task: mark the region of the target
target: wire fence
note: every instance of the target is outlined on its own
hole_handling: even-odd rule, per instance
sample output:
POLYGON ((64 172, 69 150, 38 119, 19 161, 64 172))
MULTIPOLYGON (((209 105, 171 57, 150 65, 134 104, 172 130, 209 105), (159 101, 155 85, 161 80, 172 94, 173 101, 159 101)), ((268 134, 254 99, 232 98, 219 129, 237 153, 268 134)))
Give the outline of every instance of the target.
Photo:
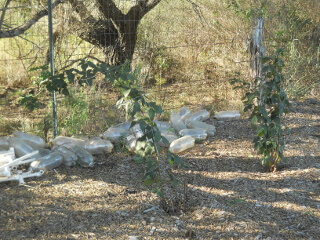
MULTIPOLYGON (((1 93, 0 108, 1 112, 0 135, 7 135, 16 130, 28 131, 47 138, 53 135, 53 121, 51 95, 43 92, 40 99, 41 107, 31 112, 19 105, 19 97, 23 94, 39 91, 37 72, 29 72, 31 68, 50 63, 50 43, 54 46, 54 65, 57 72, 76 66, 84 58, 96 62, 121 62, 123 57, 131 58, 133 67, 142 69, 139 79, 148 97, 164 107, 165 112, 161 117, 167 120, 171 111, 186 106, 193 110, 206 109, 212 112, 219 110, 241 109, 240 93, 232 90, 228 80, 236 76, 246 79, 251 79, 250 56, 248 49, 249 40, 253 27, 251 20, 242 19, 233 12, 225 10, 225 6, 211 3, 213 1, 161 1, 158 5, 148 8, 139 3, 145 1, 103 1, 109 5, 102 6, 88 1, 70 1, 78 5, 70 4, 65 1, 54 1, 52 20, 53 32, 52 39, 49 40, 47 7, 36 1, 29 5, 24 6, 8 1, 0 0, 0 79, 1 93), (19 34, 20 28, 30 22, 31 18, 41 12, 45 13, 34 25, 19 34), (18 35, 12 37, 5 37, 8 32, 14 29, 18 35), (119 35, 130 40, 121 43, 119 35), (139 18, 134 15, 134 11, 142 11, 139 18), (241 72, 240 76, 235 74, 241 72)), ((96 135, 103 132, 110 126, 124 120, 124 112, 115 107, 118 94, 112 86, 101 78, 97 78, 91 88, 71 85, 71 98, 67 98, 62 95, 57 94, 57 118, 59 134, 66 135, 96 135)), ((279 19, 267 20, 264 35, 266 46, 272 47, 273 40, 273 32, 267 29, 279 19)))

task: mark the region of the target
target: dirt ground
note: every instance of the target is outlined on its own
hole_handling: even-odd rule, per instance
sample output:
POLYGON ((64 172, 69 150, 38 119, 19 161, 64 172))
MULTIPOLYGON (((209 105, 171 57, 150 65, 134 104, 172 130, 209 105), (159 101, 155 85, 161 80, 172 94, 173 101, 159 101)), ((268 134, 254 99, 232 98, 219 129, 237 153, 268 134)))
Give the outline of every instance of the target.
POLYGON ((19 186, 16 182, 0 183, 0 239, 154 239, 309 239, 320 240, 320 102, 314 98, 301 102, 293 102, 290 114, 285 118, 292 132, 287 138, 286 152, 287 162, 278 172, 268 173, 264 171, 252 146, 253 133, 247 119, 227 122, 212 121, 218 130, 216 136, 198 144, 193 148, 180 154, 191 167, 184 169, 177 169, 176 173, 182 177, 186 184, 182 185, 179 191, 183 193, 180 197, 184 209, 169 213, 159 207, 159 198, 150 192, 141 182, 140 168, 131 157, 122 153, 115 153, 99 159, 94 167, 89 169, 78 167, 71 168, 61 167, 45 173, 42 177, 28 179, 25 186, 19 186))

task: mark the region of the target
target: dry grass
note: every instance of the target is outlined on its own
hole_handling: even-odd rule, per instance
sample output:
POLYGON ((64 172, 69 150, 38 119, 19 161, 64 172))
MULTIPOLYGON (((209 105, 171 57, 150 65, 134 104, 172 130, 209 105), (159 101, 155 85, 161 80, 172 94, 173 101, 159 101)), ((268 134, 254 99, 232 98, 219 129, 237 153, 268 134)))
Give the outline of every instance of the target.
MULTIPOLYGON (((41 178, 28 180, 26 186, 19 186, 15 183, 0 183, 0 217, 0 239, 130 239, 129 236, 135 236, 139 239, 320 239, 320 159, 319 138, 311 136, 320 134, 319 122, 320 118, 320 101, 309 101, 303 102, 295 102, 286 120, 293 132, 287 137, 287 164, 277 173, 265 173, 261 167, 258 158, 253 151, 251 141, 253 134, 247 119, 229 122, 218 122, 212 119, 217 129, 217 135, 180 155, 190 164, 190 168, 175 171, 187 182, 185 195, 178 195, 186 197, 185 211, 178 211, 172 214, 163 211, 159 206, 159 199, 140 184, 140 169, 130 156, 119 153, 97 158, 95 168, 87 169, 78 167, 70 168, 61 167, 46 173, 41 178)), ((183 188, 178 191, 183 193, 183 188)))

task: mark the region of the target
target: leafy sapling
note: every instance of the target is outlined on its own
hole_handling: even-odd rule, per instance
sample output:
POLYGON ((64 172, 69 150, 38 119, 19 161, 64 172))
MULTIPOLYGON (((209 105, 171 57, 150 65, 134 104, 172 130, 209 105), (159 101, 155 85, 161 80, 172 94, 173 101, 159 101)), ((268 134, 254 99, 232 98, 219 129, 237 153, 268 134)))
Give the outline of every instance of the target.
POLYGON ((127 120, 132 120, 131 128, 138 124, 142 134, 137 140, 135 150, 135 161, 144 166, 144 174, 143 178, 144 184, 153 186, 153 192, 157 194, 163 199, 165 198, 164 193, 164 186, 169 183, 175 186, 179 183, 174 175, 171 168, 164 167, 162 159, 166 158, 170 165, 183 166, 184 164, 181 158, 167 149, 162 149, 158 144, 161 140, 165 145, 169 144, 167 139, 163 137, 154 120, 157 115, 161 115, 163 111, 162 107, 151 101, 148 101, 145 94, 137 83, 136 73, 130 68, 130 63, 126 63, 121 66, 114 67, 103 64, 96 64, 86 61, 80 62, 81 70, 75 69, 71 69, 67 71, 67 76, 70 82, 78 81, 81 84, 86 84, 91 85, 93 80, 97 74, 104 74, 105 80, 111 82, 121 95, 116 104, 118 108, 124 108, 126 113, 127 120))
MULTIPOLYGON (((157 193, 164 200, 164 186, 169 183, 175 186, 179 183, 174 175, 171 168, 164 168, 162 159, 166 158, 170 166, 183 166, 184 163, 180 157, 166 149, 162 149, 158 144, 161 140, 165 146, 169 144, 167 139, 163 137, 154 120, 156 116, 163 113, 162 107, 151 101, 147 101, 145 94, 137 84, 136 72, 132 71, 129 61, 120 66, 110 66, 103 63, 96 64, 90 61, 82 60, 77 68, 71 68, 60 74, 52 77, 48 70, 48 66, 42 66, 31 71, 41 70, 38 85, 43 86, 50 92, 55 91, 68 95, 68 83, 76 83, 81 86, 86 85, 91 86, 95 78, 99 75, 104 75, 106 81, 110 82, 118 90, 121 96, 117 102, 117 107, 125 109, 127 119, 133 120, 131 127, 138 124, 143 134, 137 140, 135 152, 136 156, 135 161, 144 165, 144 174, 143 179, 145 184, 154 186, 153 192, 157 193)), ((37 101, 29 97, 30 101, 37 101)), ((26 97, 24 103, 27 104, 27 99, 26 97)))
POLYGON ((285 92, 282 86, 284 78, 282 74, 282 70, 284 64, 280 57, 283 55, 283 49, 278 49, 273 56, 262 57, 262 61, 264 65, 262 70, 265 77, 265 79, 255 79, 255 83, 251 85, 243 81, 236 79, 231 79, 231 84, 236 85, 236 88, 241 88, 248 91, 242 99, 244 106, 244 111, 251 111, 250 119, 253 128, 256 132, 256 135, 253 141, 254 142, 254 146, 258 153, 263 155, 262 160, 262 165, 270 171, 276 171, 278 164, 284 160, 285 134, 290 131, 283 121, 284 116, 288 111, 289 101, 285 92))

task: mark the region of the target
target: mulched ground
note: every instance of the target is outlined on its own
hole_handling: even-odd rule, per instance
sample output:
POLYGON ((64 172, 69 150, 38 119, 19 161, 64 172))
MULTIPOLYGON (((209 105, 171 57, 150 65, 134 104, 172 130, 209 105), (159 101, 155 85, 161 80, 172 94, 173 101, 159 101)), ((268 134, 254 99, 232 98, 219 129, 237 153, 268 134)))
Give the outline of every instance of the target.
POLYGON ((268 173, 261 167, 259 159, 252 147, 253 132, 247 119, 228 122, 213 121, 217 129, 216 136, 198 144, 190 150, 180 154, 191 167, 175 171, 185 183, 176 191, 171 189, 168 204, 170 208, 165 211, 160 206, 159 198, 150 192, 145 186, 141 185, 141 170, 132 157, 121 153, 110 154, 104 158, 99 158, 94 168, 86 169, 78 167, 70 168, 61 167, 45 173, 42 177, 28 179, 26 185, 20 187, 16 182, 0 183, 0 239, 161 239, 320 239, 320 102, 314 98, 301 102, 293 102, 290 113, 286 118, 287 123, 292 130, 287 139, 286 153, 287 162, 278 172, 268 173))

